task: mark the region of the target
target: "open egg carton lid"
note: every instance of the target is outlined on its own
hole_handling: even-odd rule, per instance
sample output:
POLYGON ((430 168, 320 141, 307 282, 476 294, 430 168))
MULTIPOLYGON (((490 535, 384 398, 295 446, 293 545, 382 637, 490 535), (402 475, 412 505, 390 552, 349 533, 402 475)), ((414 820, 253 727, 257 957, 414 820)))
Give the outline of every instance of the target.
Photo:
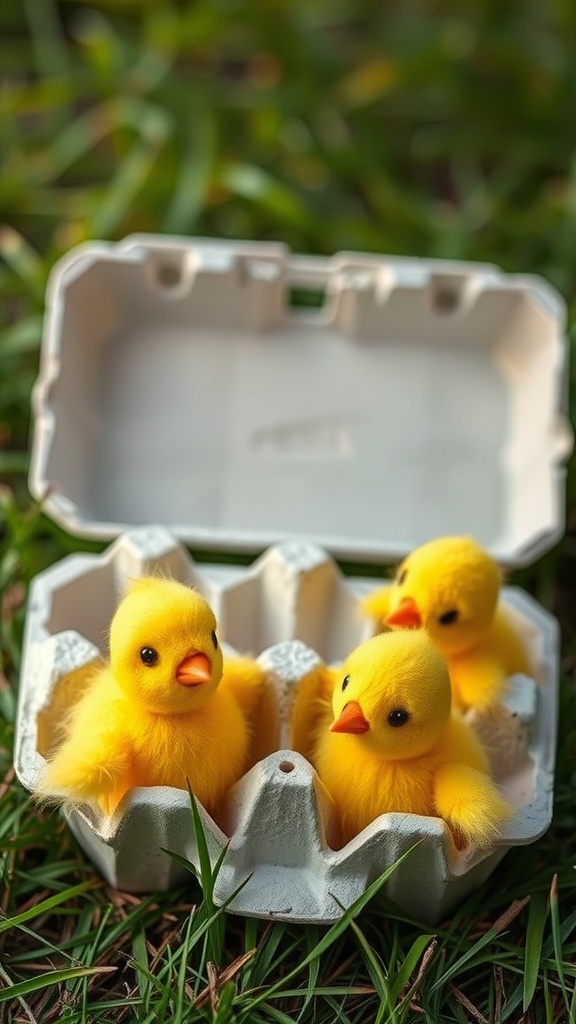
POLYGON ((564 461, 573 443, 564 405, 565 309, 556 291, 538 277, 506 274, 491 265, 342 253, 329 258, 295 257, 282 245, 134 235, 118 244, 88 243, 73 250, 56 267, 50 280, 40 376, 34 394, 35 421, 30 486, 49 514, 73 535, 109 539, 136 525, 159 524, 196 549, 255 552, 279 541, 307 541, 354 561, 393 561, 434 535, 472 533, 503 565, 529 564, 563 534, 564 461), (319 309, 293 305, 302 292, 316 292, 319 309))

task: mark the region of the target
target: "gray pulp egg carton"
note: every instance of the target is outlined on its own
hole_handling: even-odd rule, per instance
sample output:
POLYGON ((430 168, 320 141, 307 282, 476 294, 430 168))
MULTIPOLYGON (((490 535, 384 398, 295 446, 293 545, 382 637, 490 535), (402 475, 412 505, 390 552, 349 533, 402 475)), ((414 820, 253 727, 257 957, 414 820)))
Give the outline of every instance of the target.
MULTIPOLYGON (((389 895, 418 917, 434 921, 486 878, 508 848, 537 839, 551 822, 559 642, 556 622, 525 594, 507 588, 504 595, 534 656, 535 678, 513 677, 505 706, 495 719, 472 715, 474 727, 488 744, 497 780, 518 809, 494 850, 457 852, 442 821, 408 815, 384 814, 342 850, 332 850, 332 802, 307 760, 289 749, 289 716, 296 688, 318 660, 339 661, 372 630, 359 613, 359 600, 376 582, 341 576, 332 555, 387 564, 436 534, 473 533, 503 565, 529 564, 563 534, 564 461, 572 442, 564 408, 565 359, 564 308, 554 289, 537 277, 505 274, 491 265, 342 253, 330 258, 295 257, 282 245, 132 235, 120 244, 86 243, 58 263, 49 283, 40 372, 34 395, 35 422, 29 487, 50 516, 78 538, 117 539, 103 555, 73 555, 39 575, 32 585, 25 632, 15 763, 22 783, 33 789, 63 709, 81 692, 90 665, 101 656, 106 629, 127 579, 157 568, 198 587, 212 603, 228 648, 257 654, 267 668, 278 706, 278 752, 257 763, 230 793, 220 828, 202 814, 212 857, 229 845, 216 884, 216 899, 225 904, 243 882, 229 909, 256 916, 303 921, 331 922, 385 869, 420 838, 424 838, 386 885, 389 895), (195 549, 264 553, 249 568, 193 562, 180 541, 195 549), (313 291, 317 309, 293 304, 302 290, 313 291)), ((168 888, 182 878, 182 869, 163 849, 197 860, 187 793, 167 788, 135 789, 109 820, 86 805, 68 814, 70 826, 109 882, 132 891, 168 888)))
MULTIPOLYGON (((425 839, 391 877, 387 893, 410 913, 435 921, 486 877, 510 847, 533 841, 545 831, 551 819, 557 702, 558 639, 556 622, 519 589, 505 588, 504 597, 528 647, 539 681, 514 676, 503 710, 488 721, 478 714, 471 720, 480 735, 486 731, 496 779, 517 810, 493 851, 457 851, 447 828, 439 819, 385 813, 340 851, 330 848, 334 825, 332 800, 308 761, 289 747, 291 710, 298 685, 321 661, 336 663, 372 633, 372 626, 360 613, 360 600, 374 584, 368 580, 344 577, 328 553, 309 543, 289 542, 272 547, 248 569, 196 564, 167 529, 148 527, 124 534, 102 555, 72 555, 34 579, 29 600, 18 718, 16 769, 23 784, 34 790, 64 708, 82 692, 88 673, 106 651, 101 648, 108 623, 129 579, 151 572, 167 574, 199 589, 215 609, 226 650, 239 644, 260 653, 278 706, 277 752, 258 762, 231 790, 223 814, 223 832, 201 808, 203 825, 213 860, 228 846, 215 888, 216 902, 227 903, 240 886, 228 909, 253 916, 327 923, 334 920, 386 869, 419 840, 425 839)), ((187 792, 162 787, 132 790, 112 818, 86 805, 67 814, 73 833, 110 883, 129 891, 170 888, 185 876, 183 868, 163 850, 170 850, 199 863, 187 792)))

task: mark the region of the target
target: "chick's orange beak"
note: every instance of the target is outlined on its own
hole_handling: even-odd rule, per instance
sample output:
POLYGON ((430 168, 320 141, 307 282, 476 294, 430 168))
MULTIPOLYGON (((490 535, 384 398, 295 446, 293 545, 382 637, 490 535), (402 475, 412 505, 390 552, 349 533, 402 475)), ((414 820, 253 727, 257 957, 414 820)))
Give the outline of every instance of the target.
POLYGON ((355 701, 350 701, 344 707, 338 719, 334 721, 330 727, 330 731, 339 733, 360 734, 368 731, 370 727, 363 714, 359 703, 355 701))
POLYGON ((196 686, 202 683, 211 681, 211 663, 208 657, 204 653, 196 652, 185 657, 176 669, 176 679, 179 684, 186 686, 196 686))
POLYGON ((422 627, 422 618, 415 602, 410 596, 402 599, 400 605, 385 618, 385 624, 393 626, 408 627, 422 627))

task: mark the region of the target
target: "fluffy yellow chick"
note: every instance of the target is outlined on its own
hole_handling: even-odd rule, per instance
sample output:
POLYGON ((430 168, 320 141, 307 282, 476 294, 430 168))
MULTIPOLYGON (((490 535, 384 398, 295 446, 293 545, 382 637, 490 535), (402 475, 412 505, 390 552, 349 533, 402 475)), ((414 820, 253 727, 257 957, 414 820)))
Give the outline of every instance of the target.
POLYGON ((115 613, 110 629, 110 665, 99 671, 65 723, 63 741, 47 765, 38 795, 70 804, 96 800, 107 814, 112 812, 129 789, 136 786, 170 786, 186 789, 188 779, 195 795, 209 812, 213 814, 226 791, 247 770, 250 738, 248 722, 265 684, 265 673, 249 659, 228 659, 224 668, 214 614, 201 595, 177 581, 149 577, 134 582, 115 613))
POLYGON ((447 660, 451 677, 454 706, 462 711, 472 707, 487 708, 496 703, 504 693, 507 677, 519 672, 530 673, 529 659, 507 611, 499 601, 501 574, 493 559, 472 539, 467 537, 448 537, 431 541, 412 552, 402 563, 391 586, 379 589, 364 600, 363 610, 384 625, 393 628, 411 628, 424 626, 447 660))
POLYGON ((383 633, 360 645, 345 661, 332 698, 334 721, 318 733, 313 760, 319 775, 334 800, 340 817, 343 843, 348 842, 380 814, 395 812, 443 817, 452 831, 457 845, 474 844, 487 848, 499 837, 501 824, 513 811, 490 780, 487 758, 470 729, 460 717, 452 717, 450 679, 445 661, 424 630, 383 633))

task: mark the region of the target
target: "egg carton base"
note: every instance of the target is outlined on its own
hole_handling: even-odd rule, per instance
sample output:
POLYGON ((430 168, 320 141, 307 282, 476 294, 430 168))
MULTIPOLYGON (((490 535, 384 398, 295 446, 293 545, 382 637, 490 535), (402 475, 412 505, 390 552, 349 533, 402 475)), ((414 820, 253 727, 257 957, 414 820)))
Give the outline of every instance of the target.
MULTIPOLYGON (((263 651, 259 657, 276 695, 279 719, 279 750, 256 765, 230 792, 222 818, 228 837, 202 809, 202 819, 213 863, 229 845, 215 887, 215 900, 235 913, 270 919, 331 923, 404 853, 415 847, 386 883, 385 893, 408 913, 430 922, 438 920, 488 877, 507 849, 536 840, 551 821, 558 685, 558 630, 556 622, 522 591, 506 587, 502 596, 523 631, 538 668, 536 680, 513 677, 502 713, 497 779, 519 809, 504 831, 501 844, 491 851, 456 852, 448 829, 439 819, 389 814, 379 818, 342 850, 333 849, 333 803, 308 761, 289 749, 291 707, 298 684, 321 661, 338 662, 371 631, 360 614, 360 598, 375 582, 343 578, 330 556, 314 545, 288 543, 269 550, 249 568, 199 566, 163 527, 131 531, 101 555, 73 556, 46 572, 33 583, 26 629, 17 720, 16 769, 24 785, 34 790, 50 746, 51 731, 64 706, 81 691, 87 669, 105 653, 97 644, 128 579, 150 572, 167 572, 199 588, 218 611, 225 641, 263 651), (59 632, 66 621, 76 629, 59 632)), ((69 813, 70 826, 87 853, 111 885, 134 892, 168 889, 184 880, 183 869, 163 851, 169 849, 199 866, 187 792, 156 787, 131 791, 112 820, 84 808, 69 813)))

